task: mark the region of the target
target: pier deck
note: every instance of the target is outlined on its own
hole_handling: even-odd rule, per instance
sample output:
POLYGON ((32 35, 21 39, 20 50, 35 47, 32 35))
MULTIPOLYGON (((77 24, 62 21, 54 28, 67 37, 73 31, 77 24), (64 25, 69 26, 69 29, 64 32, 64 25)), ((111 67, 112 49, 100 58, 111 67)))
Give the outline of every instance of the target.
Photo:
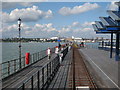
POLYGON ((85 87, 89 89, 90 88, 95 88, 92 90, 96 90, 97 87, 94 82, 89 72, 86 67, 83 59, 77 48, 74 48, 70 51, 69 51, 62 63, 62 64, 57 73, 55 77, 51 83, 50 84, 48 88, 53 89, 59 88, 60 89, 65 89, 69 88, 69 89, 73 88, 73 89, 77 88, 81 88, 85 87))
POLYGON ((109 52, 107 51, 95 49, 88 49, 84 48, 79 50, 81 52, 82 52, 84 58, 86 63, 88 64, 86 65, 90 68, 88 68, 90 72, 91 71, 93 73, 93 77, 94 77, 101 88, 118 88, 120 89, 118 85, 118 79, 119 81, 118 72, 119 68, 120 70, 119 64, 120 62, 116 61, 115 60, 113 56, 112 60, 110 57, 109 59, 109 52), (100 81, 102 81, 101 85, 100 82, 100 81))
MULTIPOLYGON (((2 88, 15 88, 19 87, 22 83, 24 83, 26 79, 27 79, 40 69, 43 65, 45 65, 48 61, 48 58, 47 57, 45 58, 30 66, 15 74, 2 81, 2 88)), ((50 61, 57 56, 55 55, 57 54, 52 54, 52 56, 50 60, 49 61, 50 61)))
MULTIPOLYGON (((88 84, 84 82, 84 85, 83 85, 83 81, 92 82, 90 81, 92 80, 96 84, 98 88, 118 88, 120 89, 118 85, 118 69, 120 68, 118 65, 119 62, 115 61, 114 58, 112 59, 109 58, 109 52, 107 51, 100 50, 96 49, 92 49, 82 48, 80 49, 76 49, 79 51, 75 51, 75 54, 74 54, 73 53, 73 50, 70 50, 65 57, 58 70, 56 74, 50 83, 49 82, 48 88, 53 89, 57 88, 62 89, 69 88, 73 88, 73 82, 77 85, 78 83, 80 87, 82 85, 84 86, 89 86, 88 84), (88 68, 88 73, 85 74, 85 69, 83 67, 85 67, 87 67, 86 72, 88 68), (86 77, 90 75, 91 77, 92 75, 92 79, 86 77), (80 63, 83 63, 84 61, 86 66, 85 66, 80 63), (74 57, 73 59, 73 55, 75 56, 74 57), (75 78, 74 76, 75 73, 75 78), (82 62, 81 60, 82 58, 82 62), (74 68, 73 66, 74 64, 74 68), (84 66, 82 67, 82 65, 84 66)), ((3 88, 16 88, 23 84, 27 78, 28 78, 32 75, 45 64, 48 62, 47 58, 42 59, 44 60, 39 61, 36 63, 30 66, 19 73, 17 73, 13 76, 12 76, 4 81, 3 82, 3 88)), ((54 58, 57 56, 54 53, 50 61, 54 58)))
POLYGON ((68 87, 68 78, 69 74, 72 61, 72 51, 69 51, 68 53, 61 64, 59 69, 55 77, 52 81, 48 88, 52 88, 50 89, 54 88, 52 89, 57 88, 63 88, 61 89, 68 87))

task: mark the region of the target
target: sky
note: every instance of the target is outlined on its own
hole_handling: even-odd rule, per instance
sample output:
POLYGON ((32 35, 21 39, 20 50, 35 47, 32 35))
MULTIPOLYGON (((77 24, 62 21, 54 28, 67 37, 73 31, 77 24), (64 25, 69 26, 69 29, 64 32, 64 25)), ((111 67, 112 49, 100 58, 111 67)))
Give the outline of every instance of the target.
POLYGON ((18 28, 17 19, 20 18, 21 18, 22 22, 21 27, 21 33, 22 37, 27 38, 46 38, 58 36, 65 37, 70 37, 75 36, 73 37, 88 38, 103 37, 108 38, 111 36, 109 35, 96 35, 95 31, 93 29, 92 24, 94 24, 94 21, 99 21, 99 17, 102 16, 108 16, 106 10, 116 10, 117 8, 117 6, 113 3, 115 2, 18 2, 2 2, 2 27, 0 30, 0 34, 2 34, 2 38, 6 38, 10 37, 10 38, 14 37, 18 37, 18 28))

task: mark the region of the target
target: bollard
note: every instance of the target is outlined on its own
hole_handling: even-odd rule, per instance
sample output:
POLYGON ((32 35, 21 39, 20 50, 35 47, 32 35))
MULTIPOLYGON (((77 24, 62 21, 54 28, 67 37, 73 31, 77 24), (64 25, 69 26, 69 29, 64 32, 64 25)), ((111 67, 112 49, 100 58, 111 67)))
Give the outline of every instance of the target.
POLYGON ((30 58, 30 53, 26 53, 26 59, 25 57, 26 61, 26 64, 29 64, 30 58))

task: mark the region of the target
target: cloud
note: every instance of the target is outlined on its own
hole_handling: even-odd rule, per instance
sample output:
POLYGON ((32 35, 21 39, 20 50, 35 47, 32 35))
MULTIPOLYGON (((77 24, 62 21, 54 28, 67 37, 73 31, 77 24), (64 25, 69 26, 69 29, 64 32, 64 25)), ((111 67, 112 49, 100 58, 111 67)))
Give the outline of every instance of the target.
POLYGON ((108 7, 109 10, 117 10, 118 6, 114 3, 116 2, 115 1, 111 2, 111 3, 108 7))
POLYGON ((32 6, 34 4, 31 2, 2 2, 2 9, 6 9, 15 8, 15 7, 21 5, 19 6, 29 7, 27 6, 32 6))
POLYGON ((28 0, 30 1, 26 0, 2 0, 2 2, 45 2, 49 0, 28 0))
MULTIPOLYGON (((52 23, 44 24, 36 24, 33 26, 29 26, 25 24, 22 23, 21 26, 21 31, 22 35, 21 33, 22 37, 51 37, 58 34, 58 30, 57 32, 56 28, 54 28, 52 23)), ((2 28, 2 36, 5 37, 18 37, 18 25, 17 24, 13 24, 13 25, 6 26, 2 28)))
POLYGON ((93 24, 95 24, 95 22, 84 22, 82 25, 83 27, 90 26, 93 24))
POLYGON ((92 27, 92 24, 95 22, 85 22, 82 24, 76 21, 77 22, 74 22, 70 25, 63 27, 59 30, 59 35, 61 36, 65 36, 69 37, 73 36, 78 37, 85 37, 83 38, 88 37, 92 38, 90 37, 95 37, 96 35, 92 27))
POLYGON ((15 9, 9 13, 3 12, 2 14, 3 22, 8 23, 18 21, 16 20, 20 17, 21 18, 23 22, 34 22, 44 18, 48 18, 52 17, 53 14, 51 10, 49 10, 45 12, 41 10, 39 10, 37 6, 32 6, 31 8, 19 9, 15 9))
POLYGON ((95 3, 93 4, 89 3, 85 3, 85 4, 78 6, 76 6, 72 8, 68 7, 64 7, 59 10, 59 12, 60 14, 65 16, 74 14, 78 14, 86 12, 90 10, 91 10, 95 9, 99 7, 99 5, 95 3))
POLYGON ((72 27, 80 27, 82 25, 78 22, 73 22, 72 25, 72 27))
MULTIPOLYGON (((92 27, 92 23, 95 23, 93 22, 85 22, 82 24, 76 21, 70 24, 71 25, 64 26, 60 28, 59 29, 54 27, 52 23, 42 24, 36 24, 32 26, 28 25, 22 23, 21 26, 21 32, 22 37, 34 37, 32 38, 38 37, 36 38, 51 37, 57 36, 59 35, 65 37, 72 37, 72 36, 76 37, 89 38, 96 37, 96 34, 92 27)), ((16 24, 12 24, 14 25, 8 25, 10 26, 7 25, 3 27, 2 31, 0 29, 0 34, 2 33, 2 36, 5 37, 18 37, 18 25, 16 24)))

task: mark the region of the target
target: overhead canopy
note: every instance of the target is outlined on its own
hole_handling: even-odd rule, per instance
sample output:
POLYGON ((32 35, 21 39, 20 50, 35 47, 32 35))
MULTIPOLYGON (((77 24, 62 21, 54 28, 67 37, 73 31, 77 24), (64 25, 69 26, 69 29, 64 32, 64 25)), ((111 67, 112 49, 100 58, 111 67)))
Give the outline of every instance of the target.
POLYGON ((99 30, 96 24, 92 24, 92 25, 94 29, 94 31, 99 31, 99 30))
POLYGON ((120 0, 119 2, 115 2, 116 5, 119 6, 120 6, 120 0))
POLYGON ((118 11, 109 10, 107 11, 109 15, 108 17, 100 17, 100 20, 102 21, 95 21, 95 24, 93 24, 93 27, 96 32, 105 32, 110 33, 111 32, 120 33, 120 1, 115 3, 118 7, 119 8, 118 11))
POLYGON ((102 21, 95 21, 95 24, 93 24, 93 27, 96 33, 96 34, 111 33, 111 46, 110 53, 110 57, 112 57, 112 53, 113 43, 112 44, 113 38, 113 33, 116 33, 116 49, 115 54, 116 52, 115 57, 116 60, 120 60, 119 55, 119 44, 120 30, 120 2, 115 3, 118 5, 118 11, 113 11, 109 10, 107 11, 109 15, 108 17, 100 17, 100 20, 102 21))
POLYGON ((105 29, 106 27, 101 23, 103 22, 97 21, 95 21, 96 24, 99 29, 105 29))
POLYGON ((94 29, 94 32, 95 30, 97 34, 100 33, 98 34, 103 33, 111 33, 111 32, 105 29, 100 29, 96 24, 92 24, 94 29))
POLYGON ((103 25, 105 25, 107 27, 117 27, 117 25, 113 20, 112 18, 108 17, 100 17, 101 22, 102 20, 103 25))
POLYGON ((109 10, 107 11, 111 18, 115 21, 120 21, 120 11, 113 11, 109 10))

